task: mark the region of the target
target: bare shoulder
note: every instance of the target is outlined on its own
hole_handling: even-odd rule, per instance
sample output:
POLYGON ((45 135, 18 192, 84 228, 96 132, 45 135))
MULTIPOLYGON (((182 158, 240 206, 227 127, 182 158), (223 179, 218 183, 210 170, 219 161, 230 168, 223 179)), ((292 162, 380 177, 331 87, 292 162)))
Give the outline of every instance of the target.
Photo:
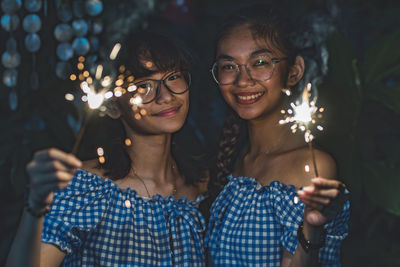
POLYGON ((81 168, 86 171, 90 172, 97 175, 101 177, 104 177, 104 169, 100 168, 99 169, 99 164, 97 159, 91 159, 93 160, 88 160, 83 162, 81 168))
POLYGON ((316 149, 314 151, 317 165, 317 169, 320 177, 323 177, 329 179, 336 179, 337 177, 337 169, 336 162, 332 156, 326 152, 316 149))
MULTIPOLYGON (((288 179, 287 183, 293 184, 297 187, 305 186, 310 184, 310 180, 315 177, 314 165, 311 152, 308 148, 304 148, 299 150, 292 154, 290 161, 291 168, 288 172, 288 179)), ((336 162, 332 156, 328 153, 324 151, 317 149, 313 149, 316 165, 317 172, 319 177, 330 179, 335 179, 337 174, 336 162)))

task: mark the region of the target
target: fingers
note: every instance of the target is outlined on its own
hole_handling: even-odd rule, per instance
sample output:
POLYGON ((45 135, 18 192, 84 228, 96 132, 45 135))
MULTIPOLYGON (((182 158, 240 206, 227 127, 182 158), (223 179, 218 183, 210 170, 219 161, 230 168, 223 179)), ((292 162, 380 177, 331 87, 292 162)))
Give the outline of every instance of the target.
POLYGON ((340 191, 339 189, 335 188, 322 188, 321 188, 313 185, 305 187, 303 189, 298 192, 302 192, 306 195, 314 196, 318 197, 331 198, 335 198, 339 195, 340 191))
POLYGON ((309 199, 301 199, 302 201, 306 206, 316 210, 321 211, 323 210, 324 206, 323 204, 308 200, 309 199))
POLYGON ((53 160, 57 160, 63 163, 68 165, 73 168, 80 168, 82 165, 81 161, 74 156, 74 155, 66 153, 60 150, 53 148, 49 149, 36 152, 34 156, 34 160, 37 162, 49 161, 53 160))
POLYGON ((38 172, 42 173, 57 172, 57 171, 68 172, 72 174, 76 171, 76 168, 70 166, 64 163, 57 160, 54 160, 50 161, 38 162, 34 161, 30 162, 27 167, 27 170, 30 174, 38 172))
POLYGON ((39 204, 46 203, 53 190, 66 187, 73 178, 76 169, 81 167, 82 165, 81 161, 74 156, 66 153, 57 149, 53 148, 36 152, 31 162, 27 166, 27 171, 30 177, 30 183, 31 187, 30 192, 30 201, 39 204))
POLYGON ((314 185, 321 188, 339 188, 344 186, 345 185, 341 182, 336 180, 323 178, 321 177, 316 177, 318 178, 314 178, 311 180, 313 184, 314 185))
POLYGON ((41 176, 37 179, 31 179, 31 186, 42 185, 52 183, 60 183, 67 182, 67 183, 72 180, 73 176, 73 174, 69 172, 61 171, 53 171, 55 172, 43 173, 39 175, 41 176))

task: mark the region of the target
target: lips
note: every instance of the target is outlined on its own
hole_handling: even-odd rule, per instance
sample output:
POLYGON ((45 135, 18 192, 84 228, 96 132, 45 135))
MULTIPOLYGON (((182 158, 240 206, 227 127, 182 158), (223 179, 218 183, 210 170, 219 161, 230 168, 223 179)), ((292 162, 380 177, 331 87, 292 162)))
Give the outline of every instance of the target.
POLYGON ((166 109, 163 110, 157 113, 153 114, 155 116, 163 117, 167 117, 172 116, 176 114, 180 108, 180 106, 176 107, 174 107, 166 109))
POLYGON ((239 104, 251 104, 256 102, 266 93, 264 92, 243 92, 235 94, 236 100, 239 104))

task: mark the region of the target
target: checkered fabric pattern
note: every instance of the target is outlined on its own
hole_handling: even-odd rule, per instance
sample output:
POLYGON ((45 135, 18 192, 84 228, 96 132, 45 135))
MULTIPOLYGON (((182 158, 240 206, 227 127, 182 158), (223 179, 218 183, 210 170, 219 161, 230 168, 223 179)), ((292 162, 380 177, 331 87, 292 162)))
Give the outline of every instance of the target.
POLYGON ((205 222, 197 207, 202 197, 194 201, 189 201, 185 198, 176 199, 172 196, 165 198, 159 195, 150 199, 137 195, 136 191, 130 189, 122 190, 112 181, 79 169, 73 180, 67 188, 56 191, 50 213, 45 216, 42 237, 42 242, 54 244, 67 254, 61 266, 205 266, 203 235, 205 228, 205 222))
MULTIPOLYGON (((296 194, 296 188, 292 185, 286 185, 276 180, 265 186, 261 186, 254 178, 242 177, 233 177, 229 175, 229 182, 225 187, 211 207, 211 215, 208 232, 205 241, 211 261, 216 266, 258 266, 281 267, 283 248, 294 254, 298 243, 297 238, 297 228, 303 220, 304 203, 299 202, 295 205, 293 201, 296 194)), ((343 240, 347 235, 350 203, 346 202, 342 212, 331 222, 325 226, 328 233, 325 245, 319 252, 319 262, 324 266, 340 266, 340 247, 343 240)))

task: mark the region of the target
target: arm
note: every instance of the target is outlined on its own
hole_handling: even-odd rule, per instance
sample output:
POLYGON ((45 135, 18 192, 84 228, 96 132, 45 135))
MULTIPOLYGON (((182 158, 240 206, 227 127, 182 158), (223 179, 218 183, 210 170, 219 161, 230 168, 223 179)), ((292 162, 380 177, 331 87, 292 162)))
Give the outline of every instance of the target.
MULTIPOLYGON (((72 155, 69 155, 56 149, 50 149, 35 153, 33 160, 28 164, 27 168, 30 178, 31 189, 28 200, 29 207, 37 213, 43 210, 45 206, 51 204, 53 194, 52 191, 57 188, 63 188, 72 180, 74 172, 81 166, 81 162, 72 155)), ((16 266, 59 266, 64 258, 66 254, 53 245, 41 243, 41 236, 43 224, 43 216, 37 217, 32 215, 30 212, 24 211, 17 233, 8 256, 6 265, 7 267, 16 266)))
MULTIPOLYGON (((302 232, 306 240, 310 241, 313 244, 318 244, 322 235, 324 235, 324 225, 328 223, 340 212, 341 206, 335 213, 334 217, 329 217, 323 214, 323 209, 331 204, 332 202, 339 194, 342 183, 331 178, 336 177, 336 165, 332 158, 328 154, 318 151, 318 157, 317 165, 322 177, 329 177, 329 179, 319 177, 311 180, 312 184, 298 191, 298 195, 305 205, 303 221, 303 230, 302 232)), ((293 255, 285 250, 283 254, 281 267, 299 267, 304 266, 311 267, 322 266, 318 263, 319 249, 311 249, 307 253, 299 242, 295 252, 293 255)), ((303 177, 305 181, 309 181, 309 177, 303 177)))
POLYGON ((49 244, 41 243, 41 236, 43 221, 43 217, 39 218, 33 216, 28 212, 24 211, 16 236, 14 240, 7 260, 6 267, 17 266, 59 266, 65 257, 65 253, 59 250, 56 246, 49 244))

